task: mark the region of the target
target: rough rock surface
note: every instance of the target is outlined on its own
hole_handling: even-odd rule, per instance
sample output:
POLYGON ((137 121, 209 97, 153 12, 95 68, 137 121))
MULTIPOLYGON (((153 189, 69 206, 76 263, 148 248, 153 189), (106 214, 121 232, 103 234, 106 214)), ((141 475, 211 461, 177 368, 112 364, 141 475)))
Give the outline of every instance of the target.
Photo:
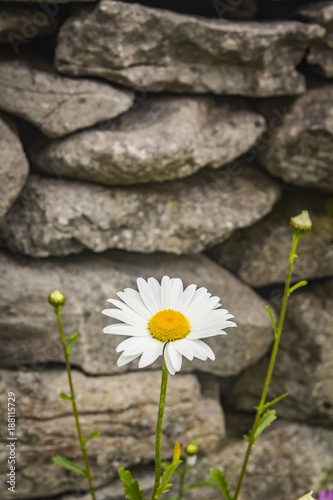
MULTIPOLYGON (((333 393, 332 389, 333 369, 333 300, 332 295, 333 279, 320 281, 294 293, 290 298, 287 313, 288 324, 283 335, 270 390, 268 400, 272 400, 281 394, 288 392, 289 396, 280 401, 276 407, 278 414, 285 418, 294 419, 328 425, 333 423, 333 393)), ((268 360, 264 359, 257 364, 245 371, 229 386, 225 393, 226 398, 230 404, 240 409, 249 411, 256 405, 259 400, 268 360)))
MULTIPOLYGON (((11 367, 26 363, 37 369, 49 361, 60 362, 63 357, 57 326, 52 309, 47 303, 47 297, 54 289, 61 289, 65 295, 67 304, 62 314, 65 333, 69 335, 78 332, 81 336, 73 349, 71 359, 75 366, 81 367, 88 374, 112 374, 137 368, 137 361, 122 368, 115 366, 118 355, 115 350, 123 337, 102 334, 103 327, 113 322, 101 314, 101 310, 106 307, 108 298, 116 297, 116 293, 127 287, 136 288, 136 278, 154 276, 158 279, 167 274, 174 277, 181 277, 186 286, 191 283, 207 287, 211 293, 220 297, 222 303, 234 316, 238 327, 231 329, 227 336, 207 338, 216 355, 216 361, 195 361, 184 363, 182 370, 188 371, 194 369, 223 376, 235 375, 248 366, 252 365, 266 353, 272 341, 270 325, 262 299, 252 290, 205 256, 179 257, 161 254, 147 256, 123 252, 109 252, 103 255, 84 254, 60 259, 41 260, 17 256, 1 252, 1 282, 7 285, 1 299, 2 320, 0 327, 2 348, 0 352, 1 366, 11 367)), ((161 357, 153 366, 161 366, 161 357)))
MULTIPOLYGON (((77 439, 75 424, 70 402, 59 399, 59 392, 68 393, 67 373, 64 369, 57 368, 38 372, 1 370, 1 406, 6 407, 8 387, 13 387, 20 405, 17 409, 19 444, 17 451, 17 461, 20 465, 16 475, 16 497, 21 498, 35 498, 72 490, 86 485, 85 480, 77 475, 55 466, 51 461, 52 456, 61 455, 81 465, 82 459, 77 439)), ((160 372, 123 374, 117 377, 88 377, 74 370, 73 380, 83 433, 86 438, 93 431, 99 430, 101 436, 92 440, 87 447, 95 486, 105 484, 117 476, 118 466, 129 467, 153 462, 155 448, 154 443, 160 387, 160 372)), ((207 454, 215 450, 220 438, 224 435, 224 421, 219 400, 201 396, 199 382, 194 375, 180 375, 169 378, 162 445, 163 459, 170 458, 176 440, 183 445, 198 437, 204 441, 207 454)), ((3 417, 0 431, 4 434, 7 422, 3 417)), ((3 491, 3 498, 11 498, 12 491, 3 491)), ((7 461, 3 460, 2 473, 6 473, 7 461)))
POLYGON ((27 159, 24 152, 14 123, 2 115, 0 115, 0 220, 14 202, 21 191, 28 175, 29 167, 27 159))
POLYGON ((324 35, 325 31, 322 27, 294 22, 254 23, 233 22, 182 15, 165 10, 149 8, 141 5, 110 0, 103 0, 95 7, 83 8, 65 22, 59 33, 56 54, 56 68, 62 72, 74 75, 96 75, 137 89, 155 92, 163 91, 247 95, 257 97, 302 93, 305 89, 304 77, 295 70, 310 43, 324 35))
POLYGON ((272 133, 271 138, 267 146, 260 154, 261 163, 274 175, 282 177, 285 182, 301 186, 331 191, 333 191, 333 85, 327 85, 320 88, 311 90, 296 100, 290 111, 285 115, 283 124, 272 133))
MULTIPOLYGON (((282 500, 298 498, 311 490, 318 491, 320 482, 331 465, 331 452, 333 445, 333 432, 319 427, 312 427, 304 425, 274 422, 271 428, 266 429, 253 448, 240 494, 238 500, 250 500, 267 499, 282 500)), ((214 467, 224 471, 228 480, 231 491, 234 492, 247 445, 244 440, 229 445, 221 451, 206 457, 200 462, 199 474, 196 478, 209 478, 209 468, 214 467)), ((204 490, 198 489, 191 490, 188 495, 191 500, 202 500, 202 491, 204 491, 206 500, 215 500, 219 498, 216 488, 205 488, 204 490)), ((327 489, 332 489, 333 485, 332 479, 327 485, 327 489)))
POLYGON ((302 279, 317 279, 333 276, 333 203, 331 197, 313 196, 308 193, 300 194, 291 189, 274 208, 270 214, 250 228, 237 231, 226 241, 210 251, 210 256, 253 287, 260 287, 278 283, 284 283, 286 276, 292 236, 289 225, 290 217, 300 214, 303 209, 308 209, 313 224, 311 232, 301 238, 297 250, 298 257, 294 262, 292 281, 296 282, 302 279))
POLYGON ((219 184, 218 171, 203 171, 186 179, 160 184, 110 188, 74 181, 48 179, 33 175, 28 179, 26 187, 16 204, 6 216, 1 227, 5 242, 11 250, 34 256, 62 255, 77 253, 86 248, 98 252, 111 248, 115 248, 146 253, 161 251, 176 253, 196 253, 225 239, 237 228, 249 225, 269 212, 279 195, 279 189, 271 180, 247 167, 239 168, 227 183, 219 184))
POLYGON ((155 97, 146 99, 120 118, 109 123, 101 124, 96 128, 81 132, 59 141, 50 141, 43 144, 40 140, 36 141, 35 152, 31 155, 35 166, 43 172, 55 175, 83 179, 104 184, 130 184, 153 181, 161 181, 188 176, 204 166, 217 168, 239 156, 250 148, 265 129, 265 122, 263 118, 249 109, 246 103, 237 99, 228 103, 224 100, 201 97, 155 97))
POLYGON ((113 118, 128 110, 133 102, 133 95, 130 91, 117 89, 106 83, 96 82, 86 79, 75 79, 57 75, 51 67, 25 60, 15 59, 0 60, 0 108, 32 123, 49 137, 59 137, 70 133, 82 128, 90 126, 102 120, 113 118))
POLYGON ((304 21, 321 24, 325 28, 326 32, 325 36, 320 41, 316 41, 311 44, 309 52, 307 56, 307 62, 312 65, 316 65, 322 74, 328 78, 333 77, 333 1, 327 1, 325 2, 313 3, 305 6, 300 9, 299 14, 300 18, 304 21))
POLYGON ((57 28, 57 22, 55 18, 49 16, 39 8, 35 6, 20 7, 9 5, 0 5, 0 43, 17 43, 17 37, 23 37, 28 34, 30 35, 32 26, 36 28, 36 34, 33 36, 41 36, 55 33, 57 28))

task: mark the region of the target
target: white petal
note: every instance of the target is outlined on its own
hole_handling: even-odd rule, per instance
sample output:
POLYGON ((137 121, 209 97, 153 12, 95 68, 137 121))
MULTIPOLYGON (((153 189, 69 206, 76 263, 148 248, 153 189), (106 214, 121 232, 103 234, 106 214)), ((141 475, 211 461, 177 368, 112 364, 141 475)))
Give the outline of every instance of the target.
POLYGON ((117 366, 120 367, 132 361, 138 357, 140 356, 138 355, 130 356, 126 356, 123 354, 121 354, 117 361, 117 366))
POLYGON ((207 289, 203 287, 200 287, 202 288, 196 290, 193 297, 191 302, 187 308, 183 311, 183 314, 189 314, 192 312, 190 311, 195 311, 200 304, 203 298, 209 298, 211 295, 207 293, 207 289))
POLYGON ((156 299, 156 301, 158 305, 159 310, 161 310, 162 309, 161 304, 161 299, 160 292, 161 288, 160 284, 155 278, 151 277, 150 279, 149 277, 147 281, 156 299))
POLYGON ((117 296, 118 295, 124 303, 125 303, 131 308, 138 314, 144 318, 149 321, 151 317, 151 314, 146 307, 143 302, 140 293, 135 290, 128 288, 122 292, 118 292, 117 296))
POLYGON ((147 321, 136 313, 132 312, 131 313, 119 310, 113 309, 106 309, 102 311, 102 313, 108 316, 128 324, 130 325, 142 327, 147 327, 147 321))
POLYGON ((191 340, 206 338, 215 336, 220 335, 226 335, 226 332, 219 330, 207 330, 206 332, 202 332, 198 333, 194 332, 191 331, 188 335, 187 338, 191 340))
POLYGON ((151 320, 151 315, 147 309, 144 305, 142 306, 143 310, 140 313, 132 308, 122 301, 115 299, 108 299, 108 302, 112 303, 113 305, 117 307, 121 310, 125 312, 130 314, 134 313, 139 315, 140 317, 145 319, 147 323, 151 320))
POLYGON ((191 361, 191 359, 192 361, 194 356, 191 347, 192 342, 186 338, 182 339, 181 339, 174 342, 174 346, 177 351, 185 357, 191 361))
POLYGON ((195 284, 190 284, 184 291, 180 298, 178 303, 177 310, 183 313, 185 311, 192 300, 194 294, 197 288, 195 284))
POLYGON ((141 336, 150 336, 148 329, 140 327, 119 323, 117 324, 109 325, 103 329, 103 332, 107 334, 124 335, 140 337, 141 336))
POLYGON ((152 315, 154 315, 159 311, 159 307, 157 301, 151 288, 146 281, 142 278, 138 278, 137 280, 137 284, 140 294, 145 305, 152 315))
POLYGON ((167 346, 166 344, 164 351, 164 357, 167 368, 170 374, 173 375, 175 374, 175 370, 171 362, 168 350, 167 349, 166 350, 167 346))
POLYGON ((182 296, 183 290, 183 285, 182 280, 178 278, 173 278, 175 279, 171 279, 172 287, 171 307, 170 308, 174 310, 177 310, 177 306, 180 298, 182 296))
POLYGON ((161 342, 154 339, 151 339, 155 341, 154 342, 149 348, 144 351, 140 359, 139 364, 139 368, 143 368, 151 364, 161 355, 162 355, 163 351, 164 344, 161 342))
POLYGON ((163 310, 166 309, 171 309, 172 307, 172 285, 171 280, 169 276, 163 276, 162 280, 161 281, 161 305, 163 310))
POLYGON ((207 359, 207 355, 205 351, 201 346, 202 345, 198 344, 195 340, 191 342, 191 349, 194 356, 195 357, 201 360, 205 360, 204 361, 207 359))
POLYGON ((203 350, 209 359, 214 360, 215 360, 215 355, 212 349, 205 343, 200 340, 194 340, 195 344, 200 346, 203 350))
POLYGON ((182 363, 182 355, 176 349, 174 345, 174 342, 168 342, 165 348, 168 352, 170 359, 171 362, 176 372, 180 371, 182 363))
POLYGON ((151 337, 131 337, 121 342, 118 346, 116 350, 118 352, 124 351, 124 356, 129 356, 142 354, 146 349, 149 349, 151 337))

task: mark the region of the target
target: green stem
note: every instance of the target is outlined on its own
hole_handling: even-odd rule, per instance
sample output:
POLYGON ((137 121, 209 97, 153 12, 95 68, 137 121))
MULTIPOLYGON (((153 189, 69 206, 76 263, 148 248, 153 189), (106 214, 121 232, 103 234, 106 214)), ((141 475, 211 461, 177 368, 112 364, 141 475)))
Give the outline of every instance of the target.
POLYGON ((73 384, 72 382, 71 369, 69 361, 69 357, 67 351, 66 341, 63 330, 62 325, 60 312, 62 307, 55 307, 54 311, 56 315, 63 348, 69 385, 70 387, 71 399, 76 426, 81 449, 83 458, 85 464, 85 468, 88 481, 91 493, 92 499, 96 500, 94 489, 92 483, 91 475, 87 456, 85 448, 85 444, 83 438, 79 421, 79 417, 77 409, 73 384))
POLYGON ((252 429, 249 434, 249 440, 241 471, 234 496, 232 500, 237 500, 242 484, 248 462, 254 442, 255 436, 263 410, 262 408, 265 403, 276 359, 277 354, 282 331, 285 317, 289 294, 293 262, 296 256, 296 249, 300 235, 294 233, 291 251, 289 259, 289 263, 287 277, 285 285, 282 305, 278 324, 275 333, 275 339, 271 356, 267 372, 264 386, 252 429))
POLYGON ((154 500, 158 489, 160 484, 161 468, 161 446, 162 430, 164 410, 165 405, 167 385, 168 375, 168 370, 165 361, 163 361, 162 378, 161 382, 161 386, 158 415, 156 431, 155 459, 155 479, 154 488, 152 496, 152 500, 154 500))
POLYGON ((185 479, 187 473, 188 467, 186 463, 183 472, 181 473, 180 480, 179 490, 177 500, 181 500, 182 499, 184 495, 184 491, 185 479))

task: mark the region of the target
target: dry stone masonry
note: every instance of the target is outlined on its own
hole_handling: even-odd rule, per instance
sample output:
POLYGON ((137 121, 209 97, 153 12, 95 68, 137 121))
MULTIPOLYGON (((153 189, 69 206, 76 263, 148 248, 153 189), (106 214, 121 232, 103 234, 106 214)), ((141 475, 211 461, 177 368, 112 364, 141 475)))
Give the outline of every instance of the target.
MULTIPOLYGON (((333 1, 311 3, 306 0, 138 0, 86 0, 34 1, 0 0, 0 280, 2 285, 0 331, 0 406, 4 408, 9 385, 17 392, 19 441, 16 499, 21 500, 90 500, 84 479, 53 465, 50 457, 58 454, 81 463, 70 404, 57 396, 67 388, 61 344, 53 311, 47 303, 48 294, 57 288, 67 296, 62 320, 67 335, 80 333, 72 352, 73 374, 85 435, 97 429, 102 435, 88 444, 98 500, 124 500, 124 494, 116 472, 119 466, 129 467, 149 497, 154 480, 154 434, 162 358, 142 371, 136 362, 117 368, 119 337, 102 334, 103 327, 113 321, 101 315, 107 300, 126 287, 136 287, 136 278, 167 275, 204 286, 234 315, 237 326, 225 336, 207 339, 216 355, 216 361, 183 361, 182 372, 169 380, 162 459, 170 459, 175 440, 183 446, 199 436, 201 449, 196 480, 208 479, 211 465, 224 470, 234 488, 246 444, 241 437, 248 431, 259 397, 274 335, 264 306, 268 302, 278 315, 291 241, 288 219, 308 208, 314 229, 300 241, 292 282, 309 279, 308 286, 292 294, 269 399, 288 391, 289 396, 277 404, 278 423, 263 433, 254 450, 239 500, 294 500, 310 490, 317 491, 326 471, 332 466, 333 378, 333 306, 331 296, 333 285, 333 1)), ((217 489, 189 490, 187 500, 216 500, 217 489)), ((6 452, 0 450, 0 474, 7 474, 6 452)), ((5 500, 13 498, 6 488, 0 495, 5 500)), ((0 422, 1 436, 6 433, 4 417, 0 422)), ((332 478, 326 488, 333 490, 332 478)))

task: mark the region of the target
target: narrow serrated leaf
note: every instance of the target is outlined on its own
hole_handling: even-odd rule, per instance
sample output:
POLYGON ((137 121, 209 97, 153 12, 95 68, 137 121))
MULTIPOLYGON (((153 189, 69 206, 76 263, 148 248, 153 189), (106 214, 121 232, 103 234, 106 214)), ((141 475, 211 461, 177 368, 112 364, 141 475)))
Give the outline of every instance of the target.
POLYGON ((210 474, 211 478, 218 487, 219 487, 223 494, 226 500, 232 500, 230 491, 228 487, 228 483, 225 476, 222 472, 217 469, 211 468, 210 470, 210 474))
POLYGON ((79 335, 80 334, 76 333, 66 339, 66 342, 68 342, 66 349, 66 352, 68 356, 70 356, 72 348, 77 340, 78 340, 79 335))
POLYGON ((95 432, 91 432, 91 433, 86 440, 83 441, 84 447, 88 441, 96 437, 100 436, 100 432, 98 431, 93 431, 95 432))
POLYGON ((267 410, 261 417, 259 421, 259 423, 254 436, 253 442, 255 442, 260 436, 265 428, 266 428, 277 418, 275 410, 267 410))
POLYGON ((291 287, 290 288, 288 292, 288 297, 291 294, 297 289, 301 287, 303 287, 307 285, 308 283, 307 281, 303 280, 299 282, 291 287))
POLYGON ((170 465, 166 467, 164 473, 163 473, 160 485, 156 492, 155 499, 157 498, 164 493, 168 491, 168 490, 172 485, 169 481, 170 478, 177 468, 182 462, 180 459, 180 452, 181 454, 180 446, 178 442, 176 442, 174 449, 173 458, 172 462, 170 465))
POLYGON ((265 410, 278 402, 287 396, 288 396, 288 393, 286 393, 276 398, 272 401, 265 404, 261 407, 254 407, 257 409, 261 411, 261 412, 265 411, 265 410))
POLYGON ((72 401, 72 397, 67 395, 63 392, 62 391, 59 395, 60 398, 64 400, 67 400, 72 401))
POLYGON ((277 326, 276 326, 273 314, 273 312, 269 305, 266 305, 265 307, 266 309, 271 323, 274 331, 276 334, 277 328, 277 326))
POLYGON ((52 462, 56 465, 58 466, 74 472, 78 474, 82 475, 87 478, 87 474, 85 470, 76 465, 72 462, 66 458, 59 456, 54 456, 56 457, 52 457, 52 462))
POLYGON ((188 490, 196 488, 209 487, 215 486, 215 482, 208 480, 203 480, 195 483, 185 485, 184 488, 184 492, 186 492, 188 490))
POLYGON ((118 473, 121 480, 123 484, 126 498, 130 500, 146 500, 143 495, 143 490, 140 490, 138 481, 133 479, 131 475, 130 471, 127 471, 122 467, 118 469, 118 473))

